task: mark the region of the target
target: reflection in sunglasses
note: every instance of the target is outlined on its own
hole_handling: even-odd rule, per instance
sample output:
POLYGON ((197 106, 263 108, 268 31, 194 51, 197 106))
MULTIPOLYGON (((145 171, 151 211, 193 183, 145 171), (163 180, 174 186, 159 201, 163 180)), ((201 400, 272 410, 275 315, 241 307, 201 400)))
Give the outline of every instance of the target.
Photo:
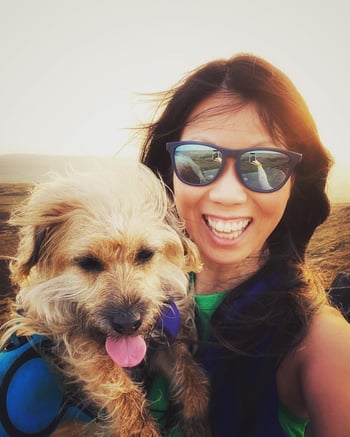
POLYGON ((199 184, 207 181, 206 180, 199 166, 194 162, 190 156, 183 154, 179 154, 176 159, 176 163, 178 171, 182 176, 182 178, 186 180, 191 181, 191 183, 199 184))
POLYGON ((233 158, 236 173, 243 185, 250 190, 263 193, 279 190, 288 180, 294 168, 302 160, 302 155, 298 153, 271 147, 248 149, 227 149, 220 147, 207 144, 199 143, 193 141, 185 142, 180 141, 167 143, 167 149, 171 156, 173 166, 176 174, 184 183, 197 186, 210 184, 221 174, 226 164, 227 158, 233 158))
POLYGON ((213 161, 218 162, 221 166, 222 161, 222 157, 219 151, 218 150, 214 150, 212 156, 213 161))
MULTIPOLYGON (((250 163, 257 167, 258 175, 258 179, 259 185, 262 190, 272 190, 273 188, 269 183, 267 176, 262 164, 255 158, 255 153, 250 154, 253 155, 254 159, 249 161, 251 162, 250 163)), ((251 155, 250 158, 251 160, 251 155)))

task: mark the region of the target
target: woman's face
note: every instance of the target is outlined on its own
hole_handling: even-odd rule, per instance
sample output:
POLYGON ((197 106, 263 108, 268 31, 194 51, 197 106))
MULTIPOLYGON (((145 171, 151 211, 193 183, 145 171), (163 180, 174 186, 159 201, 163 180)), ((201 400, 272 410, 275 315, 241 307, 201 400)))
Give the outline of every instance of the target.
MULTIPOLYGON (((270 193, 260 193, 251 191, 242 185, 236 175, 233 158, 228 158, 223 173, 211 184, 204 186, 191 186, 181 182, 174 174, 174 189, 176 205, 180 216, 185 220, 187 231, 199 249, 204 265, 212 269, 222 269, 239 263, 241 268, 244 261, 251 257, 255 259, 260 255, 266 240, 278 224, 284 212, 290 194, 291 186, 290 179, 280 190, 270 193)), ((215 112, 215 109, 227 104, 227 97, 217 95, 208 98, 195 108, 181 136, 181 140, 201 141, 230 149, 239 149, 259 147, 270 147, 283 148, 275 143, 261 122, 254 106, 246 106, 238 110, 215 112)))

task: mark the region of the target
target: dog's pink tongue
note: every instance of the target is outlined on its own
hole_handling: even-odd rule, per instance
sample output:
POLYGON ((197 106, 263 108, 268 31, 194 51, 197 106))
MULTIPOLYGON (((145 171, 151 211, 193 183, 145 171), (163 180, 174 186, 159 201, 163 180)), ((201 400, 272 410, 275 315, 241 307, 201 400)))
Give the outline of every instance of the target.
POLYGON ((127 336, 117 340, 110 337, 107 337, 105 345, 107 353, 112 359, 117 364, 122 367, 133 367, 140 363, 143 359, 146 353, 146 344, 144 340, 141 336, 127 336))

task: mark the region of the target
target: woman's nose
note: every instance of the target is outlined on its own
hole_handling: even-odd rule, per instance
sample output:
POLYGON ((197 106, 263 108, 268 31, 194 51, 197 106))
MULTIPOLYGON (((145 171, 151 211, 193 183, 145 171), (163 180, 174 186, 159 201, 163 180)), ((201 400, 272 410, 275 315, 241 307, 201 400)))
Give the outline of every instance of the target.
POLYGON ((231 204, 242 203, 247 200, 247 189, 243 186, 241 182, 237 176, 233 160, 229 159, 226 163, 225 167, 219 178, 207 187, 210 187, 209 196, 210 200, 220 203, 225 204, 231 204))

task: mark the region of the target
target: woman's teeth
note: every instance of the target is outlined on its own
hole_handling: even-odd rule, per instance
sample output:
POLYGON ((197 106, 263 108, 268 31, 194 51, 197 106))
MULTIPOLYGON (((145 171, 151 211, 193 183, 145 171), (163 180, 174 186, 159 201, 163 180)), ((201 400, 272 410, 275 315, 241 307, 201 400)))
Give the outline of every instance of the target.
POLYGON ((250 220, 246 219, 234 220, 221 220, 205 217, 207 223, 213 234, 220 238, 228 239, 232 239, 237 238, 242 234, 249 224, 250 220))

